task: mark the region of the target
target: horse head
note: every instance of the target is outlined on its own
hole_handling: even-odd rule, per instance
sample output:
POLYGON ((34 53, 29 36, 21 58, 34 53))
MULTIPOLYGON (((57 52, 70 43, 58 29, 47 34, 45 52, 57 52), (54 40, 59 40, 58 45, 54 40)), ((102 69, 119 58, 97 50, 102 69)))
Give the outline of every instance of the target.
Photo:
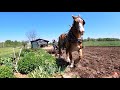
POLYGON ((85 20, 81 18, 81 16, 80 15, 76 16, 71 15, 73 16, 72 17, 74 21, 73 22, 73 26, 72 24, 73 29, 78 31, 79 34, 83 35, 83 34, 85 30, 84 31, 85 20))

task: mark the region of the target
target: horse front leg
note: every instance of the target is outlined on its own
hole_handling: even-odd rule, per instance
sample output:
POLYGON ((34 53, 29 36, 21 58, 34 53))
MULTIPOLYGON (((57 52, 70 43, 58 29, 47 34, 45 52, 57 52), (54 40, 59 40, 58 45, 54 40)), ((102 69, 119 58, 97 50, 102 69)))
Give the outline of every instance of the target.
POLYGON ((79 56, 79 60, 82 59, 83 55, 82 49, 83 47, 82 46, 82 42, 80 45, 80 49, 78 51, 79 56))
POLYGON ((71 63, 70 62, 69 51, 70 50, 66 49, 66 58, 67 62, 71 63))
POLYGON ((71 60, 70 65, 71 68, 75 67, 74 66, 74 60, 72 58, 72 52, 69 52, 70 60, 71 60))
POLYGON ((62 47, 59 47, 59 57, 60 59, 62 55, 61 48, 62 47))
POLYGON ((82 51, 82 47, 79 51, 78 49, 79 59, 82 59, 83 56, 82 51))

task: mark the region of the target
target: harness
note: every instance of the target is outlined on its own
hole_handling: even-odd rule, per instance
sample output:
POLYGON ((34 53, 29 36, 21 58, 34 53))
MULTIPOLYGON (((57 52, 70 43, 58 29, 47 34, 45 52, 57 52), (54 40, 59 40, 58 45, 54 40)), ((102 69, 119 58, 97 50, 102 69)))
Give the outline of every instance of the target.
POLYGON ((67 41, 71 43, 82 43, 83 41, 83 37, 77 38, 76 37, 73 33, 71 29, 75 30, 79 29, 75 26, 75 21, 72 26, 73 27, 69 26, 71 27, 68 33, 66 34, 67 36, 63 41, 63 48, 64 46, 67 41))
POLYGON ((76 38, 72 31, 68 31, 70 32, 67 34, 68 38, 67 36, 68 41, 72 43, 77 43, 75 42, 79 43, 82 43, 83 39, 82 37, 78 38, 76 38))

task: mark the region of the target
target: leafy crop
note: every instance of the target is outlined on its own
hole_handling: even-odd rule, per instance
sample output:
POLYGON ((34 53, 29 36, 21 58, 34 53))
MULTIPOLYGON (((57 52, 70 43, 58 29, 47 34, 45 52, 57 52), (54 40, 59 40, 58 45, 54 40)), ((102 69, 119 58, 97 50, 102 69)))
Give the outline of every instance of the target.
POLYGON ((8 66, 3 65, 1 66, 0 67, 0 78, 15 78, 13 71, 13 69, 12 68, 8 66))
POLYGON ((32 77, 37 77, 35 78, 42 77, 40 78, 45 77, 49 77, 53 74, 60 71, 59 70, 59 69, 57 65, 56 64, 56 60, 54 56, 53 58, 53 56, 49 54, 45 51, 42 49, 37 49, 39 50, 34 50, 30 52, 25 55, 24 56, 18 63, 18 71, 21 73, 28 74, 29 72, 29 76, 32 77))

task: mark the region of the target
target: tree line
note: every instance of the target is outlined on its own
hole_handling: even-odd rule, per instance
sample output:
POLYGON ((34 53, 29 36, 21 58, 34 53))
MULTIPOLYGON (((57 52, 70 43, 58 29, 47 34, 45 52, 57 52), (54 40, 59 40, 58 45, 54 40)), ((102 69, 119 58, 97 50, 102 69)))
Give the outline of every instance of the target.
POLYGON ((120 39, 118 38, 96 38, 98 39, 88 37, 87 39, 83 39, 83 41, 120 41, 120 39))
POLYGON ((0 47, 15 47, 24 46, 25 47, 27 45, 28 41, 20 41, 14 40, 16 41, 9 40, 4 41, 6 42, 0 42, 0 47))

